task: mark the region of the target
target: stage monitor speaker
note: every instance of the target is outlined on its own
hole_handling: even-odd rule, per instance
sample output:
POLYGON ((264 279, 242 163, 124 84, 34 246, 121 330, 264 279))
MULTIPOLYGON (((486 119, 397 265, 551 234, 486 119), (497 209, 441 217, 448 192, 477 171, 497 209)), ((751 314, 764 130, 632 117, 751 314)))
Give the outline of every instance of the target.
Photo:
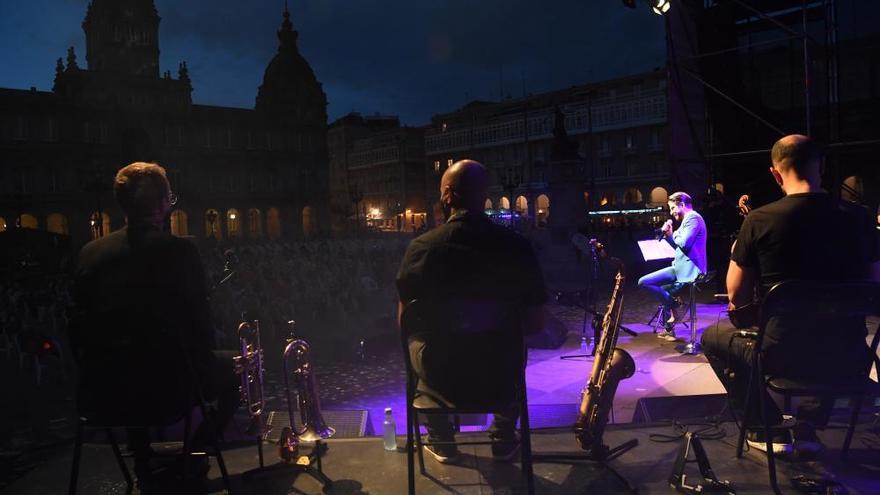
POLYGON ((564 323, 556 317, 544 307, 544 328, 542 332, 532 335, 528 335, 525 339, 527 347, 541 349, 554 349, 558 348, 565 342, 568 330, 564 323))
MULTIPOLYGON (((336 432, 332 438, 354 438, 374 435, 368 410, 323 410, 322 414, 327 426, 334 428, 336 432)), ((265 439, 271 442, 277 442, 283 427, 290 426, 288 411, 269 411, 266 422, 267 428, 265 439)), ((297 428, 302 428, 300 414, 296 410, 294 424, 297 428)))
POLYGON ((727 394, 708 394, 706 395, 672 396, 662 397, 645 397, 638 400, 635 409, 632 422, 646 424, 675 420, 690 420, 702 418, 718 417, 722 420, 732 420, 727 403, 727 394))

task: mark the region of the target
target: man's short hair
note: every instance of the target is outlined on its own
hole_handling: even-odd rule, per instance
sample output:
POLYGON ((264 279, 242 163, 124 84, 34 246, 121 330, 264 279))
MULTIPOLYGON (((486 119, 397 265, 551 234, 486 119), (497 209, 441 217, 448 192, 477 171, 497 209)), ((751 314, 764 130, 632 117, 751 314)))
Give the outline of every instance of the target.
POLYGON ((798 176, 803 177, 810 169, 810 167, 817 165, 821 157, 820 150, 813 140, 806 136, 798 135, 791 135, 780 139, 773 146, 771 152, 771 159, 774 165, 782 171, 787 171, 793 169, 798 176))
POLYGON ((170 195, 170 185, 167 178, 165 169, 158 164, 142 162, 135 162, 120 169, 116 175, 113 186, 114 195, 120 206, 129 218, 142 218, 150 215, 158 209, 163 199, 170 195))
POLYGON ((672 202, 678 204, 683 204, 690 208, 693 206, 693 202, 691 196, 684 192, 676 192, 668 197, 668 202, 672 202))

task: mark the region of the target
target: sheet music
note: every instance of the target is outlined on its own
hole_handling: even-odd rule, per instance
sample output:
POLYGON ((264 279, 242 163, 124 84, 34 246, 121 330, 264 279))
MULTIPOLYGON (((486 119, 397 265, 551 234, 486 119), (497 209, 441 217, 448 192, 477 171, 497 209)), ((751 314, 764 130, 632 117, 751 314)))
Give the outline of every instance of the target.
POLYGON ((674 258, 675 254, 675 251, 669 243, 665 240, 648 239, 650 240, 641 240, 637 242, 645 261, 661 260, 674 258))

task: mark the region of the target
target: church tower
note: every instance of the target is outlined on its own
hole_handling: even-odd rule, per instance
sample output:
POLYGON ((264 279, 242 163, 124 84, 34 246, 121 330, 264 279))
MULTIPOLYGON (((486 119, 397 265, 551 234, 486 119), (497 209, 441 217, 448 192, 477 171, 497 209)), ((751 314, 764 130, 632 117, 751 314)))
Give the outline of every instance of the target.
POLYGON ((158 29, 160 18, 152 0, 91 0, 82 26, 85 32, 88 70, 93 71, 159 78, 159 50, 158 29))
POLYGON ((326 96, 311 67, 299 52, 297 46, 298 32, 293 29, 288 8, 285 6, 281 28, 277 33, 280 44, 278 52, 269 63, 264 74, 263 84, 259 88, 256 100, 256 110, 264 114, 276 116, 282 121, 286 121, 299 127, 326 126, 326 96))

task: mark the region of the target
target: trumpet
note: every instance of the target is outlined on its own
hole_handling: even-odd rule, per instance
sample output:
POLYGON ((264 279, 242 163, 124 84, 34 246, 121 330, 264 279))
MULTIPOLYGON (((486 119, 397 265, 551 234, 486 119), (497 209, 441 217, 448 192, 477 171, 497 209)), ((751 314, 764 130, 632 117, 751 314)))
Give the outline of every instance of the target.
POLYGON ((241 376, 240 392, 242 404, 246 407, 251 418, 251 422, 247 430, 248 434, 260 437, 265 433, 262 415, 265 402, 263 390, 263 351, 260 341, 259 320, 254 320, 250 322, 245 321, 241 322, 237 330, 240 344, 240 355, 234 358, 234 364, 235 372, 241 376))
POLYGON ((283 428, 281 432, 278 446, 280 459, 285 463, 298 462, 299 442, 316 442, 329 438, 335 433, 334 429, 326 425, 321 412, 319 397, 317 393, 315 378, 311 365, 310 348, 305 340, 295 338, 293 329, 296 323, 289 321, 290 334, 283 356, 284 376, 290 425, 283 428), (296 401, 300 414, 302 429, 297 429, 294 424, 295 411, 293 398, 291 394, 294 388, 297 396, 296 401), (293 386, 290 385, 293 378, 293 386))

